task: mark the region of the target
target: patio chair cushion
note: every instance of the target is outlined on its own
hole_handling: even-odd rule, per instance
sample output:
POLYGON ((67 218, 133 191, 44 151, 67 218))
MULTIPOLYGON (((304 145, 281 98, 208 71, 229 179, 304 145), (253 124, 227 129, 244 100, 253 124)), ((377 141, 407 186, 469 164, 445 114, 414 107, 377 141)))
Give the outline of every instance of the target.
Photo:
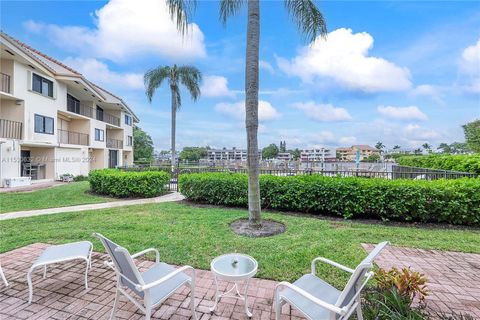
MULTIPOLYGON (((336 303, 341 292, 326 282, 312 274, 306 274, 292 284, 307 292, 313 296, 333 305, 336 303)), ((296 308, 301 311, 311 319, 329 319, 329 313, 330 311, 317 305, 310 300, 297 293, 290 288, 286 288, 280 292, 280 296, 296 308)))
MULTIPOLYGON (((162 301, 170 294, 190 279, 190 277, 184 273, 180 273, 160 285, 151 288, 150 291, 151 296, 152 304, 156 304, 162 301)), ((160 262, 161 263, 156 263, 153 267, 146 271, 141 274, 141 275, 146 285, 147 284, 160 279, 167 275, 176 270, 173 266, 160 262)))

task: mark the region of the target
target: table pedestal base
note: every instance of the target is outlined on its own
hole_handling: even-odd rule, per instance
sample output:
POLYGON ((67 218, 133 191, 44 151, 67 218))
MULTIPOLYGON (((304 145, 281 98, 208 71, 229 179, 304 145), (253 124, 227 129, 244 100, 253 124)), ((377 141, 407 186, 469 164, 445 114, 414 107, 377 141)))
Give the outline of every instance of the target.
POLYGON ((239 290, 237 282, 233 282, 233 285, 229 290, 227 285, 227 291, 221 294, 219 293, 217 276, 215 276, 216 293, 215 294, 215 301, 214 305, 210 308, 211 313, 212 312, 216 309, 217 305, 221 298, 226 297, 239 299, 244 301, 245 305, 245 311, 246 315, 250 318, 252 317, 252 313, 249 311, 247 301, 247 295, 248 289, 249 279, 244 280, 245 284, 245 288, 243 296, 239 290))

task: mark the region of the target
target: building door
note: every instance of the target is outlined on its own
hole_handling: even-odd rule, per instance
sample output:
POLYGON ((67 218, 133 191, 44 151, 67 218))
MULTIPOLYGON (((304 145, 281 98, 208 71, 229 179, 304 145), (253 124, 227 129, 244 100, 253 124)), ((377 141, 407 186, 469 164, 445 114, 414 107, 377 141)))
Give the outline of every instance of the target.
POLYGON ((118 150, 109 150, 109 168, 114 168, 118 166, 118 150))
POLYGON ((97 115, 97 120, 103 121, 104 117, 103 114, 104 116, 104 111, 101 107, 97 106, 97 111, 96 109, 97 115))

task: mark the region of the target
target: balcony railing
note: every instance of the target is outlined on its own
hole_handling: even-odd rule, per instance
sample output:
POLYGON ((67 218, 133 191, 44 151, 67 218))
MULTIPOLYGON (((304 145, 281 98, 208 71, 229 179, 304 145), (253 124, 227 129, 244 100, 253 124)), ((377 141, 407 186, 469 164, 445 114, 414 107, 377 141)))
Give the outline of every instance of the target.
POLYGON ((23 124, 20 122, 3 119, 0 119, 0 136, 1 138, 14 139, 22 139, 22 128, 23 124))
POLYGON ((7 93, 11 93, 11 76, 7 74, 3 73, 0 72, 0 91, 7 93))
POLYGON ((112 115, 101 110, 95 109, 91 107, 83 105, 77 101, 73 100, 67 100, 67 110, 71 112, 85 116, 90 118, 99 120, 116 126, 120 126, 120 118, 112 115))
POLYGON ((123 149, 123 142, 124 141, 115 139, 107 138, 106 144, 107 148, 122 149, 123 149))
POLYGON ((87 134, 77 132, 69 131, 59 129, 57 130, 58 134, 58 142, 62 144, 67 144, 84 145, 88 146, 89 144, 89 135, 87 134))

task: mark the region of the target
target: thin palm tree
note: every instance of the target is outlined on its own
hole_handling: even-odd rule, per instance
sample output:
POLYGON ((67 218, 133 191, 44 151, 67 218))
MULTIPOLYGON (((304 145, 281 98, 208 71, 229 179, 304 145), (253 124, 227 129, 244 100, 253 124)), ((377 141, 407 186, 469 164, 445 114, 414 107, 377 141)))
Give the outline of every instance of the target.
MULTIPOLYGON (((229 17, 239 13, 243 6, 247 4, 247 32, 245 76, 245 119, 247 138, 248 195, 249 220, 252 227, 261 227, 261 211, 259 177, 259 158, 257 134, 258 130, 258 102, 259 80, 259 55, 260 33, 260 0, 220 0, 220 19, 225 25, 229 17)), ((327 33, 326 23, 322 14, 312 0, 284 0, 285 7, 300 31, 308 41, 315 41, 318 36, 326 37, 327 33)), ((190 18, 196 6, 196 0, 167 0, 172 19, 176 22, 178 28, 184 35, 187 31, 190 18)))
POLYGON ((171 93, 171 162, 172 172, 175 168, 176 160, 175 140, 176 130, 176 112, 181 108, 181 97, 179 84, 182 84, 189 92, 193 101, 196 101, 200 95, 200 86, 202 79, 202 74, 195 66, 180 66, 174 65, 173 67, 167 66, 160 66, 147 71, 144 75, 144 81, 146 89, 146 95, 150 103, 156 91, 166 79, 168 81, 171 93))

